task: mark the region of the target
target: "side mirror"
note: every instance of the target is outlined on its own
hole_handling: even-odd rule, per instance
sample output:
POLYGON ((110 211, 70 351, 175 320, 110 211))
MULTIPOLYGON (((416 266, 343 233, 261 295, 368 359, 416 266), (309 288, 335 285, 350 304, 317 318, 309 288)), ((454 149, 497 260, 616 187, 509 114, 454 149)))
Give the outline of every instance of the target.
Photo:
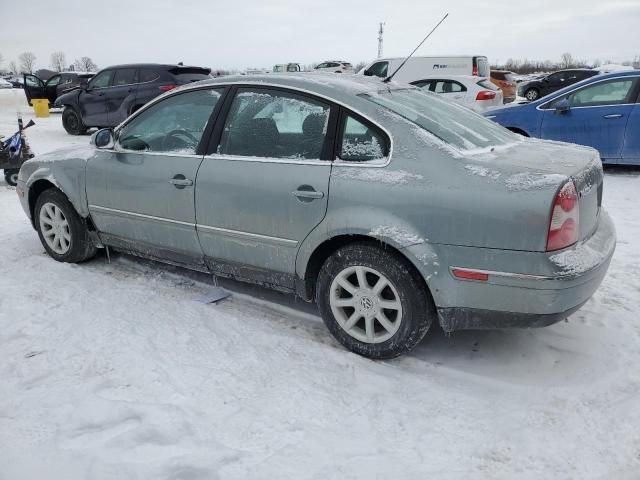
POLYGON ((554 108, 556 113, 563 113, 569 111, 571 108, 570 104, 568 100, 569 99, 564 98, 555 103, 554 108))
POLYGON ((366 76, 373 76, 373 72, 370 71, 370 70, 366 70, 362 73, 366 76))
POLYGON ((115 144, 115 140, 113 131, 109 128, 104 128, 99 130, 92 135, 90 140, 90 144, 94 145, 97 149, 110 149, 114 148, 115 144))

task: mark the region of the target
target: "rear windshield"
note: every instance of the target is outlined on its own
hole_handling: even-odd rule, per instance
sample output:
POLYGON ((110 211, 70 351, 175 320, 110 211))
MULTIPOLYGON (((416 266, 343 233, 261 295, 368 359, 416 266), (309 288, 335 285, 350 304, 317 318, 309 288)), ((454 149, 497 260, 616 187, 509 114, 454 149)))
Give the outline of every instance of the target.
POLYGON ((470 150, 510 144, 519 140, 518 136, 495 123, 476 114, 466 108, 440 98, 435 94, 416 89, 400 89, 370 94, 362 94, 361 96, 392 111, 419 126, 437 137, 441 140, 461 150, 470 150))
POLYGON ((194 82, 206 79, 211 78, 209 74, 211 70, 203 68, 177 68, 169 70, 175 77, 178 83, 182 84, 187 83, 194 82))
POLYGON ((496 91, 500 89, 494 85, 491 81, 484 79, 477 82, 477 85, 489 90, 494 90, 496 91))

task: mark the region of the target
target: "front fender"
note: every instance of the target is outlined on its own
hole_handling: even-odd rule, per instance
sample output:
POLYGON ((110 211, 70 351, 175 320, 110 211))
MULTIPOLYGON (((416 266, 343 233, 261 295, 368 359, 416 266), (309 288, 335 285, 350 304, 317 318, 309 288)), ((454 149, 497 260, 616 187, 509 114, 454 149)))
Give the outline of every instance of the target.
POLYGON ((75 148, 59 150, 35 157, 23 164, 20 171, 19 178, 25 185, 25 195, 29 202, 30 210, 35 200, 32 195, 32 189, 37 182, 47 181, 63 192, 81 217, 85 218, 89 216, 85 185, 87 160, 94 154, 95 148, 88 146, 80 146, 75 148))

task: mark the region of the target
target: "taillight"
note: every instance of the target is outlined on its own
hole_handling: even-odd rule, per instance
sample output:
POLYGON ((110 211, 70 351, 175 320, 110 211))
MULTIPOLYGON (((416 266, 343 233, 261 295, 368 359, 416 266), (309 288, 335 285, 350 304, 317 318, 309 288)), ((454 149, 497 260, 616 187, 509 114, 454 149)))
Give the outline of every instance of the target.
POLYGON ((492 91, 484 90, 477 93, 476 100, 491 100, 495 98, 496 96, 496 92, 492 91))
POLYGON ((548 251, 558 250, 569 246, 577 242, 579 229, 579 207, 578 196, 573 182, 567 182, 560 190, 557 194, 554 201, 549 225, 546 249, 548 251))
POLYGON ((472 75, 474 76, 478 76, 478 66, 476 65, 474 65, 472 69, 472 75))
POLYGON ((165 85, 159 86, 159 89, 164 92, 169 91, 177 87, 177 85, 173 84, 169 84, 171 85, 165 85))

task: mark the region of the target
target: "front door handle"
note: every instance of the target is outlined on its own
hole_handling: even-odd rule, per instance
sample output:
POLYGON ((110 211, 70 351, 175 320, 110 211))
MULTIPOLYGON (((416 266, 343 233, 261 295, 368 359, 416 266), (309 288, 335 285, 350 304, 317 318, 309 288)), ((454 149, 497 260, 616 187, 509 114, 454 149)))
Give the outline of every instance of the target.
POLYGON ((292 192, 292 195, 296 197, 299 201, 310 201, 316 199, 320 199, 324 197, 324 192, 314 190, 312 186, 306 185, 301 185, 298 189, 292 192))
POLYGON ((192 180, 187 178, 183 175, 182 174, 178 174, 173 177, 173 178, 169 180, 169 183, 174 185, 177 189, 182 189, 188 186, 192 186, 193 185, 193 181, 192 180))
POLYGON ((623 117, 623 114, 617 113, 619 114, 608 114, 603 116, 603 118, 608 119, 614 119, 623 117))

